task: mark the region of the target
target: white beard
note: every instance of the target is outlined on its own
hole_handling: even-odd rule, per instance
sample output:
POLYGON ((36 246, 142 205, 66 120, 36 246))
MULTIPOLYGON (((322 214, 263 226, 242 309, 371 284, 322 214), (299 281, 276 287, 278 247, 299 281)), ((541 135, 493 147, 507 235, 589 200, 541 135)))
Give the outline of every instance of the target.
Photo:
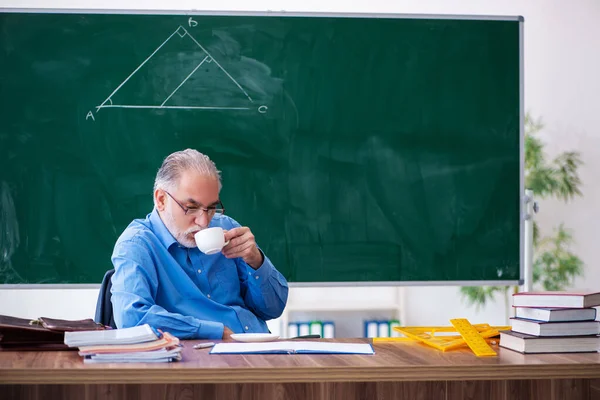
POLYGON ((189 229, 185 231, 178 230, 175 226, 175 221, 172 215, 169 211, 165 209, 164 216, 164 223, 169 231, 180 244, 187 248, 195 248, 196 246, 195 240, 188 237, 189 234, 198 232, 203 229, 198 226, 189 229))

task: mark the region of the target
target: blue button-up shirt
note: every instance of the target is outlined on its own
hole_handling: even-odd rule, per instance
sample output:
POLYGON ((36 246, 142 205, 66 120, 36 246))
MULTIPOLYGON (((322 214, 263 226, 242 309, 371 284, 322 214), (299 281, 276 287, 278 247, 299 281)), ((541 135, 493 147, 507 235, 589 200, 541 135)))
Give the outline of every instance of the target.
MULTIPOLYGON (((263 333, 268 331, 265 320, 276 318, 282 314, 287 300, 288 292, 287 282, 265 255, 263 263, 256 271, 240 258, 228 259, 221 254, 205 255, 196 248, 188 249, 178 243, 165 226, 156 209, 144 219, 134 220, 117 240, 112 257, 115 273, 112 278, 111 299, 113 305, 115 324, 120 328, 146 324, 168 332, 182 339, 204 338, 220 339, 226 326, 236 333, 247 332, 263 333)), ((241 226, 229 216, 216 216, 211 220, 210 227, 219 226, 227 230, 241 226)))

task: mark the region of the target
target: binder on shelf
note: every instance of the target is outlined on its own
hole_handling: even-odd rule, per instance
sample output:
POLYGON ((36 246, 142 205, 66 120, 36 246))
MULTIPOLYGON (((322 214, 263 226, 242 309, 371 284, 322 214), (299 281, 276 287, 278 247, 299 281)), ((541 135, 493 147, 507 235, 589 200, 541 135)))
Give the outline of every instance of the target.
POLYGON ((390 326, 389 321, 378 321, 378 332, 376 337, 389 337, 390 335, 390 326))
POLYGON ((331 321, 324 321, 323 324, 323 333, 322 337, 325 338, 335 338, 335 326, 333 322, 331 321))
POLYGON ((396 319, 394 319, 389 321, 390 327, 390 337, 399 337, 401 336, 399 332, 393 328, 401 326, 400 325, 400 321, 396 319))
POLYGON ((318 336, 323 337, 322 321, 311 321, 310 324, 310 334, 314 335, 315 334, 320 335, 318 336))
POLYGON ((309 335, 310 333, 310 326, 309 322, 299 322, 298 325, 298 336, 302 336, 309 335))
POLYGON ((364 337, 368 338, 372 338, 377 337, 378 333, 378 321, 374 320, 366 320, 364 323, 364 337))
POLYGON ((299 328, 298 323, 294 322, 290 322, 289 324, 288 322, 288 328, 287 337, 289 338, 293 338, 299 336, 299 328))

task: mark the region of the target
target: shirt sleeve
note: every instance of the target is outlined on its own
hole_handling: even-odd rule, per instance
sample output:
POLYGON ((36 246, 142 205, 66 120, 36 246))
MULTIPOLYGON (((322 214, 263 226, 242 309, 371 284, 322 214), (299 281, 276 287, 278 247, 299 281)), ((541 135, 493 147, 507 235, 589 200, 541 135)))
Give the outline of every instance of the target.
POLYGON ((288 283, 281 273, 276 269, 268 257, 259 249, 263 255, 264 259, 263 263, 256 271, 241 258, 236 259, 244 301, 247 307, 256 315, 264 320, 277 318, 282 314, 286 304, 288 296, 288 283))
POLYGON ((155 299, 158 280, 155 263, 151 257, 149 249, 134 239, 119 242, 115 247, 112 257, 115 273, 112 278, 111 297, 115 322, 118 328, 123 328, 146 324, 158 329, 166 331, 181 339, 195 339, 199 338, 216 339, 222 339, 224 325, 218 322, 201 320, 194 317, 170 312, 156 304, 155 299))

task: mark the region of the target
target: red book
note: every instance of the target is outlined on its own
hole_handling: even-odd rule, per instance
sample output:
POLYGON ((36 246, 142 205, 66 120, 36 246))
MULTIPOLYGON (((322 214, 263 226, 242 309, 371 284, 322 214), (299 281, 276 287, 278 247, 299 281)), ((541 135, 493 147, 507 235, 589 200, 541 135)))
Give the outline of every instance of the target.
POLYGON ((598 306, 600 305, 600 292, 584 291, 547 291, 543 292, 524 292, 513 294, 513 306, 518 307, 543 307, 566 308, 584 308, 598 306))

